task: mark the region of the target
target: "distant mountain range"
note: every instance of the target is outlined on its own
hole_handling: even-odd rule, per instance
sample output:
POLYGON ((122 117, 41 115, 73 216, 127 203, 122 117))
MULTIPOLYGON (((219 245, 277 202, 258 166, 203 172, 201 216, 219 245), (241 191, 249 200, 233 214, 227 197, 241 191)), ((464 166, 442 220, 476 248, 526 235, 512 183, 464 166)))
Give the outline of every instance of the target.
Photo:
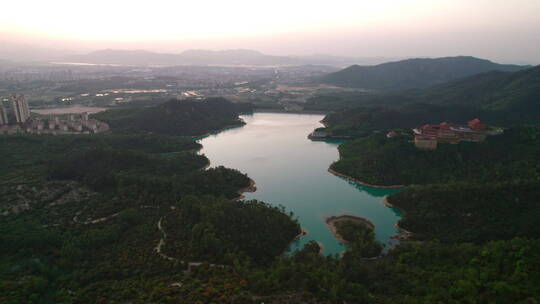
POLYGON ((324 55, 298 56, 276 56, 264 54, 258 51, 242 49, 230 50, 188 50, 178 54, 166 53, 159 53, 142 50, 119 50, 108 49, 96 51, 82 55, 65 56, 59 61, 98 64, 141 65, 160 65, 164 66, 183 65, 214 65, 237 66, 241 65, 252 66, 281 66, 304 65, 321 65, 346 66, 354 63, 367 64, 377 64, 391 59, 380 57, 353 58, 324 55))
POLYGON ((512 72, 522 70, 531 66, 509 65, 499 64, 486 60, 473 57, 463 56, 430 59, 426 58, 409 59, 400 61, 385 63, 373 66, 364 66, 354 65, 337 72, 329 74, 323 77, 322 82, 345 87, 349 87, 378 90, 397 90, 417 88, 424 88, 448 82, 460 78, 482 73, 493 71, 503 71, 512 72))

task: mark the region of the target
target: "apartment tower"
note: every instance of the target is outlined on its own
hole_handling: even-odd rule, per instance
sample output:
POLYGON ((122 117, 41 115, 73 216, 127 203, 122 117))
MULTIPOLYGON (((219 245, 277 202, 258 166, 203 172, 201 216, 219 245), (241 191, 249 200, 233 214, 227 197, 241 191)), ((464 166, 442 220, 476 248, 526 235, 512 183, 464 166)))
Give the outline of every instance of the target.
POLYGON ((25 98, 24 95, 20 94, 12 94, 11 98, 13 109, 17 123, 23 123, 27 121, 30 116, 30 112, 25 98))
POLYGON ((0 125, 7 125, 9 121, 8 120, 7 112, 6 109, 1 101, 0 102, 0 125))

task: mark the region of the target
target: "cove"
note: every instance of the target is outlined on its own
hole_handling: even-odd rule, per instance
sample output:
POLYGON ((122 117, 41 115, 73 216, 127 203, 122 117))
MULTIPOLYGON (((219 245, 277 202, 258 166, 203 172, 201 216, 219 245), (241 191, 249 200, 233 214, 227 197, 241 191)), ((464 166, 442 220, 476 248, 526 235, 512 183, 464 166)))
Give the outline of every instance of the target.
POLYGON ((325 255, 342 253, 346 246, 334 238, 324 221, 327 217, 348 214, 366 218, 375 225, 376 238, 385 245, 386 249, 393 247, 396 242, 391 236, 399 233, 395 226, 401 216, 398 209, 385 206, 382 202, 382 197, 400 190, 392 189, 381 189, 359 185, 327 172, 329 165, 340 157, 337 149, 339 142, 310 141, 307 136, 313 129, 321 126, 319 121, 323 119, 324 115, 272 113, 256 113, 240 117, 246 122, 245 126, 226 130, 203 138, 198 141, 204 146, 200 152, 206 155, 210 160, 212 167, 223 166, 237 169, 246 174, 256 182, 257 191, 253 193, 244 193, 246 200, 255 199, 274 205, 283 205, 287 212, 292 211, 308 234, 292 244, 290 250, 299 249, 312 239, 323 245, 325 255))

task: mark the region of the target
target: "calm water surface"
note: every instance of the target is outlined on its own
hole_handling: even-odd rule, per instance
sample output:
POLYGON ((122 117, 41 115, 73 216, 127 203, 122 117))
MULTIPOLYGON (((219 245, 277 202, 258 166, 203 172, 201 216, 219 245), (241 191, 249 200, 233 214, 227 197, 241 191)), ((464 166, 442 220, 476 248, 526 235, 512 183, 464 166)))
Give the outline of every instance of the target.
POLYGON ((336 240, 323 220, 332 215, 350 214, 366 218, 375 224, 376 237, 389 248, 393 246, 395 241, 389 237, 399 232, 393 227, 401 217, 398 210, 385 206, 382 202, 383 196, 396 192, 396 189, 379 189, 357 185, 327 172, 329 165, 338 159, 337 143, 321 142, 313 142, 307 139, 307 135, 315 128, 321 126, 322 115, 263 113, 241 116, 247 124, 243 127, 227 130, 200 140, 204 148, 200 151, 210 159, 212 167, 221 165, 239 170, 255 180, 257 188, 256 193, 246 193, 246 199, 257 199, 273 205, 284 205, 288 211, 293 211, 300 223, 309 233, 291 246, 292 250, 299 248, 312 239, 323 245, 325 254, 338 254, 344 250, 345 246, 336 240))

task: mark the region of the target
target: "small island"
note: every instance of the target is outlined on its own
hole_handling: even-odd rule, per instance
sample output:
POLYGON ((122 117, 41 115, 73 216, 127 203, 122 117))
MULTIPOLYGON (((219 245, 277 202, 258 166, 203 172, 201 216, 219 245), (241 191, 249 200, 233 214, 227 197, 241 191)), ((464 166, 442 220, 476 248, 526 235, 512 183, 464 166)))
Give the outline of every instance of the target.
POLYGON ((372 230, 374 229, 375 225, 368 220, 364 218, 359 217, 350 215, 341 215, 339 216, 334 216, 328 217, 325 221, 327 225, 331 231, 338 240, 343 243, 348 243, 347 239, 343 238, 343 236, 339 234, 337 229, 338 223, 342 222, 347 221, 358 223, 364 225, 372 230))
POLYGON ((384 246, 376 240, 374 230, 375 226, 368 219, 350 215, 342 215, 338 216, 332 216, 326 219, 325 221, 329 228, 337 239, 348 246, 349 250, 344 253, 344 256, 354 254, 362 258, 373 258, 379 256, 384 246))

